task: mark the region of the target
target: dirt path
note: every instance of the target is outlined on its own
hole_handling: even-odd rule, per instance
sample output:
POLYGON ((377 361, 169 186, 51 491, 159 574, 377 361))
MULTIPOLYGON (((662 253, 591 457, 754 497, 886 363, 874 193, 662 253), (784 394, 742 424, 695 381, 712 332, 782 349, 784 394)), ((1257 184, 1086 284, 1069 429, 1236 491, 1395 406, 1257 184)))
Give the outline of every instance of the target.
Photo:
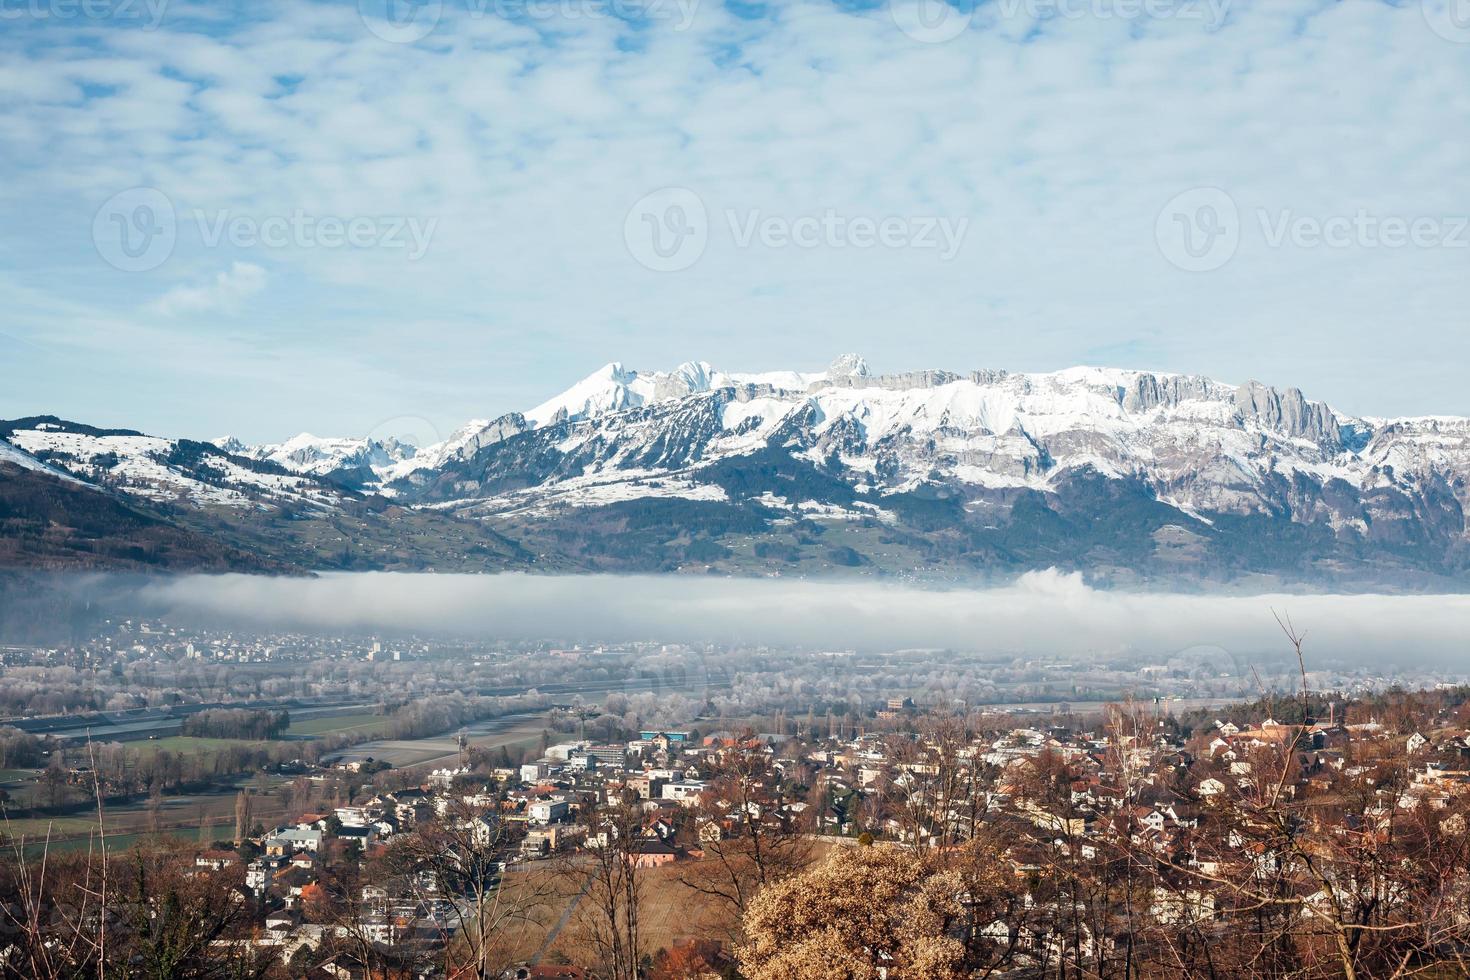
POLYGON ((590 874, 580 890, 572 898, 555 925, 549 932, 541 945, 529 961, 530 966, 538 966, 543 957, 549 950, 563 929, 568 923, 577 905, 588 890, 592 881, 590 874))

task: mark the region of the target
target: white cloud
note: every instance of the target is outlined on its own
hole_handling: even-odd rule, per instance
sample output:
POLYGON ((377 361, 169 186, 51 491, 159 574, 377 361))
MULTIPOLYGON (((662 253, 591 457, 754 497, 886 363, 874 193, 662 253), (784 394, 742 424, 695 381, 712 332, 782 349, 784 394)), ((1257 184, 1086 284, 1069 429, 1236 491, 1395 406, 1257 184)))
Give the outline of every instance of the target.
POLYGON ((180 285, 174 287, 149 305, 149 311, 166 316, 174 316, 213 312, 237 313, 244 300, 261 292, 266 286, 268 275, 263 267, 245 262, 235 261, 228 269, 217 274, 211 283, 196 286, 180 285))
MULTIPOLYGON (((1101 2, 1058 5, 1098 15, 1033 16, 1058 4, 979 3, 965 31, 942 45, 915 42, 884 9, 848 10, 826 0, 787 0, 748 20, 706 0, 682 32, 673 21, 631 28, 595 0, 534 4, 445 1, 439 29, 418 44, 389 44, 363 28, 353 3, 271 4, 240 21, 201 24, 189 4, 172 5, 159 31, 91 30, 9 31, 0 36, 0 199, 15 218, 0 230, 4 264, 106 309, 139 308, 169 273, 260 253, 204 246, 185 221, 171 262, 148 276, 100 276, 86 231, 99 202, 139 182, 164 190, 184 216, 198 209, 261 221, 281 215, 439 219, 432 250, 417 263, 390 249, 282 249, 272 254, 273 292, 314 329, 268 338, 287 357, 319 369, 325 389, 274 401, 242 425, 225 388, 202 429, 346 427, 303 414, 352 395, 324 364, 351 340, 414 401, 386 407, 456 423, 527 406, 607 359, 657 367, 698 356, 737 369, 824 365, 837 350, 862 349, 879 368, 1053 368, 1095 360, 1293 384, 1355 413, 1469 412, 1459 366, 1470 358, 1465 250, 1269 248, 1254 225, 1221 271, 1193 275, 1168 265, 1153 238, 1161 207, 1183 190, 1224 187, 1251 219, 1258 208, 1319 218, 1371 210, 1405 218, 1461 214, 1470 159, 1470 51, 1435 34, 1416 1, 1234 0, 1221 24, 1176 16, 1130 20, 1101 12, 1160 6, 1101 2), (953 262, 913 250, 737 248, 725 231, 725 210, 794 218, 831 208, 848 215, 969 218, 969 233, 953 262), (705 255, 684 273, 656 275, 631 260, 621 234, 631 204, 664 185, 695 190, 716 222, 705 255), (431 349, 457 354, 429 384, 414 376, 431 349), (532 8, 580 15, 507 21, 493 12, 532 8), (40 256, 26 246, 36 226, 56 245, 40 256)), ((96 328, 97 358, 156 356, 96 328)), ((59 327, 39 314, 9 328, 45 338, 59 327)))

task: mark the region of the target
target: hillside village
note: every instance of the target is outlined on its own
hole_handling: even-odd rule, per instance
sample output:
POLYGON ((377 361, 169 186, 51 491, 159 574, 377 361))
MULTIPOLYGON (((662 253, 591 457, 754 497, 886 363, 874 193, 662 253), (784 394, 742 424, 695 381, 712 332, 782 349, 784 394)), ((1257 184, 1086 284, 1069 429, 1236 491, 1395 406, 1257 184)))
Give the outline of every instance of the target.
MULTIPOLYGON (((564 741, 523 765, 462 765, 437 769, 419 780, 385 771, 358 798, 269 827, 250 826, 248 793, 237 803, 238 838, 189 854, 170 848, 182 874, 227 888, 228 922, 210 942, 215 953, 283 975, 320 977, 463 976, 468 956, 491 976, 608 977, 632 975, 608 958, 607 931, 620 929, 630 902, 700 908, 662 936, 634 936, 622 956, 639 976, 762 975, 740 960, 753 897, 851 853, 892 851, 939 868, 983 866, 985 887, 969 888, 966 912, 947 927, 965 950, 963 975, 1073 971, 1110 975, 1125 954, 1137 973, 1166 954, 1196 967, 1220 931, 1255 920, 1259 955, 1285 956, 1284 936, 1306 957, 1343 922, 1362 926, 1428 910, 1405 957, 1439 956, 1469 936, 1470 717, 1463 699, 1442 692, 1345 706, 1295 702, 1230 709, 1191 724, 1146 706, 1119 705, 1096 717, 1030 727, 995 717, 924 715, 903 697, 876 706, 865 730, 784 734, 648 730, 625 742, 564 741), (618 898, 615 877, 632 888, 618 898)), ((12 970, 27 961, 26 939, 11 928, 4 960, 12 970)), ((1373 946, 1395 942, 1393 931, 1373 934, 1373 946)))

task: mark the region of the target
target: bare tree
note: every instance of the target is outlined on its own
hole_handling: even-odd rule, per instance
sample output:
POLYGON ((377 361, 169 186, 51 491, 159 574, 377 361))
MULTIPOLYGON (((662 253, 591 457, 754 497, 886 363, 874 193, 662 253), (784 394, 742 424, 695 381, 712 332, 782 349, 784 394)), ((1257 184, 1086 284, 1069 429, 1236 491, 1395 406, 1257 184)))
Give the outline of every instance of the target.
POLYGON ((447 951, 446 972, 450 977, 474 977, 481 980, 497 976, 512 963, 516 952, 517 928, 529 924, 536 912, 546 906, 555 891, 551 873, 531 869, 506 876, 507 860, 521 836, 518 828, 504 820, 495 805, 473 806, 457 799, 437 818, 396 839, 384 859, 384 876, 393 876, 400 887, 414 896, 436 922, 442 922, 447 951))
POLYGON ((786 807, 787 803, 780 779, 763 747, 746 739, 721 751, 714 760, 710 781, 698 808, 698 833, 706 859, 691 866, 678 878, 685 886, 728 904, 739 915, 759 890, 788 877, 808 864, 812 841, 799 831, 786 807))
POLYGON ((643 813, 636 796, 626 791, 614 791, 613 795, 590 815, 585 859, 576 871, 585 892, 585 900, 578 905, 588 939, 597 950, 607 980, 638 980, 641 958, 647 953, 640 915, 644 888, 644 873, 640 858, 644 826, 643 813))

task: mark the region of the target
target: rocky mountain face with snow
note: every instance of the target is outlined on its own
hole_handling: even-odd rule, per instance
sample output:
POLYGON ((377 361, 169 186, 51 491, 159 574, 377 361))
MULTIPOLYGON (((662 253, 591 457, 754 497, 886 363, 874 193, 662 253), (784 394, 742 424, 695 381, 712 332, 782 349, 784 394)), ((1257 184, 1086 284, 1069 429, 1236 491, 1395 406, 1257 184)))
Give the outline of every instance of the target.
MULTIPOLYGON (((187 443, 32 419, 0 428, 11 450, 62 476, 199 515, 297 515, 335 527, 353 567, 541 567, 746 573, 912 575, 953 581, 1047 566, 1083 570, 1103 581, 1189 587, 1199 584, 1317 584, 1347 587, 1460 588, 1469 580, 1470 421, 1459 418, 1372 419, 1348 417, 1294 389, 1224 384, 1200 377, 1088 368, 1041 374, 929 371, 877 376, 851 354, 820 372, 727 373, 701 362, 649 374, 613 363, 528 411, 468 423, 442 444, 417 448, 389 441, 299 437, 275 446, 187 443)), ((303 558, 288 549, 271 555, 321 567, 345 567, 317 549, 303 558)))
POLYGON ((432 510, 417 511, 310 471, 324 463, 305 454, 293 458, 299 470, 289 469, 246 447, 150 436, 132 430, 101 429, 45 415, 0 423, 0 567, 78 568, 296 572, 327 569, 506 567, 525 561, 518 549, 484 522, 469 522, 432 510))

